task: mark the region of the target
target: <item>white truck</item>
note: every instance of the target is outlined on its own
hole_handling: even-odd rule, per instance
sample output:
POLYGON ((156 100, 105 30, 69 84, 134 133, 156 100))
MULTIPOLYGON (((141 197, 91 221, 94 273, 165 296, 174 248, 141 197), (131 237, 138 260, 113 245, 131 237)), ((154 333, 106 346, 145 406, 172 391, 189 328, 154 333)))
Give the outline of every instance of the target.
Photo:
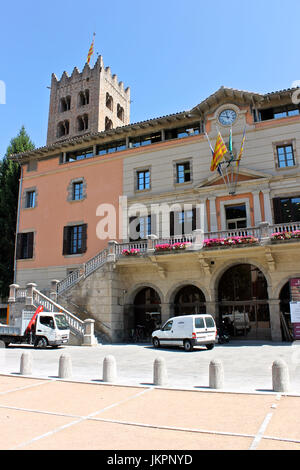
POLYGON ((37 348, 46 348, 47 346, 56 347, 68 343, 70 334, 69 325, 67 322, 65 315, 59 312, 55 313, 49 312, 43 312, 43 308, 39 307, 35 312, 29 312, 23 311, 20 317, 16 318, 14 325, 4 325, 0 324, 0 339, 5 345, 7 347, 11 344, 30 344, 37 348))

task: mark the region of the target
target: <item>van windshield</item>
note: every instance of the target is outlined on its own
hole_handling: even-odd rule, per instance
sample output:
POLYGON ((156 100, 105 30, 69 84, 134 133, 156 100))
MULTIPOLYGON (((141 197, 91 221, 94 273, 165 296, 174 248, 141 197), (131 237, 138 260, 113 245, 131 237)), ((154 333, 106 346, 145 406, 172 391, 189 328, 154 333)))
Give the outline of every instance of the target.
POLYGON ((206 326, 208 328, 214 328, 215 326, 214 320, 212 318, 208 317, 205 318, 206 326))
POLYGON ((65 315, 61 314, 56 314, 55 317, 56 324, 58 329, 60 330, 64 330, 69 329, 69 325, 66 319, 65 315))

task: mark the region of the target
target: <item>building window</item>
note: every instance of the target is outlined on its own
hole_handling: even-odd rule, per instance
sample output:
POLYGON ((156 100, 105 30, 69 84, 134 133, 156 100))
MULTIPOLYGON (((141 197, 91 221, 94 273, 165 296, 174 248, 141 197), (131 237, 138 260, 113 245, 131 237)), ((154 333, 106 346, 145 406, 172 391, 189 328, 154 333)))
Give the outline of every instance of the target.
POLYGON ((69 110, 70 110, 71 106, 71 96, 67 96, 60 99, 59 106, 59 112, 65 112, 69 110))
POLYGON ((112 120, 107 117, 105 119, 105 130, 109 130, 113 129, 113 124, 112 120))
POLYGON ((137 171, 137 190, 139 191, 146 190, 150 189, 150 171, 148 168, 147 170, 137 171))
POLYGON ((113 100, 112 96, 108 93, 106 93, 106 107, 112 111, 113 111, 113 100))
POLYGON ((77 182, 73 183, 73 200, 79 200, 83 199, 83 182, 81 181, 79 182, 77 182))
POLYGON ((159 142, 162 140, 162 136, 160 131, 158 132, 146 135, 139 136, 130 138, 129 142, 129 146, 130 148, 134 148, 141 147, 153 144, 154 143, 159 142))
POLYGON ((19 259, 32 259, 33 257, 33 250, 34 234, 33 232, 29 232, 27 233, 19 233, 17 236, 17 241, 16 258, 19 259))
POLYGON ((84 90, 86 91, 81 91, 78 96, 78 106, 81 107, 89 104, 89 90, 84 90))
POLYGON ((109 143, 101 145, 98 145, 96 148, 96 154, 99 155, 104 155, 120 151, 124 150, 127 148, 126 145, 126 140, 122 140, 120 141, 116 141, 109 143))
POLYGON ((94 155, 93 149, 92 147, 90 148, 82 149, 75 151, 71 152, 67 152, 65 156, 65 162, 72 162, 81 160, 93 157, 94 155))
POLYGON ((82 254, 86 252, 87 247, 86 243, 87 237, 87 224, 81 224, 83 225, 67 226, 64 227, 63 242, 63 255, 67 255, 82 254))
POLYGON ((176 166, 176 183, 180 184, 182 183, 191 182, 191 167, 190 162, 184 162, 182 163, 177 163, 176 166))
POLYGON ((278 168, 285 168, 295 166, 295 164, 294 153, 292 144, 289 145, 277 146, 277 162, 278 168))
POLYGON ((118 104, 117 107, 117 117, 122 121, 124 121, 124 111, 123 106, 122 108, 120 104, 118 104))
POLYGON ((234 230, 247 227, 247 216, 246 205, 244 204, 239 204, 237 205, 233 205, 225 206, 226 224, 227 231, 228 230, 234 230))
POLYGON ((296 222, 300 222, 300 194, 299 196, 287 197, 282 197, 273 199, 274 217, 275 224, 287 223, 296 222))
POLYGON ((200 134, 200 123, 198 122, 199 123, 190 124, 184 127, 170 129, 166 129, 165 132, 165 138, 166 140, 173 139, 178 139, 200 134))
POLYGON ((274 119, 279 119, 287 117, 295 116, 300 114, 300 109, 298 106, 294 105, 288 105, 290 106, 285 106, 265 109, 259 111, 259 120, 262 121, 274 119))
POLYGON ((35 206, 35 200, 36 192, 34 191, 27 191, 26 194, 26 198, 25 207, 28 208, 34 208, 35 206))
POLYGON ((147 236, 151 234, 152 227, 151 220, 151 215, 147 215, 149 216, 141 217, 131 217, 129 220, 129 238, 130 242, 136 241, 139 240, 146 240, 147 236))
POLYGON ((170 236, 181 236, 187 234, 191 234, 197 227, 196 212, 196 208, 193 208, 190 210, 174 212, 170 212, 170 236))
POLYGON ((80 132, 88 129, 88 116, 89 115, 85 114, 81 116, 78 116, 77 119, 77 130, 80 131, 80 132))
POLYGON ((60 122, 57 127, 57 137, 59 138, 65 136, 69 134, 69 121, 67 120, 60 122))

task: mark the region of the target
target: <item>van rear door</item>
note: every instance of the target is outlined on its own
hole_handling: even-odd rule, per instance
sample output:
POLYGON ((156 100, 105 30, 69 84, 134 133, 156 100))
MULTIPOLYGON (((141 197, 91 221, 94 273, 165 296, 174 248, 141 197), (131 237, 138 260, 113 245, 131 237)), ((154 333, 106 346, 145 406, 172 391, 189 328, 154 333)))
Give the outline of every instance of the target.
POLYGON ((204 342, 206 338, 206 326, 204 322, 204 317, 200 316, 202 317, 198 317, 194 318, 194 324, 193 333, 196 334, 196 338, 195 338, 197 342, 204 342))
POLYGON ((215 340, 216 336, 216 326, 214 321, 212 317, 211 316, 207 316, 203 319, 205 320, 206 328, 206 339, 210 341, 215 340))

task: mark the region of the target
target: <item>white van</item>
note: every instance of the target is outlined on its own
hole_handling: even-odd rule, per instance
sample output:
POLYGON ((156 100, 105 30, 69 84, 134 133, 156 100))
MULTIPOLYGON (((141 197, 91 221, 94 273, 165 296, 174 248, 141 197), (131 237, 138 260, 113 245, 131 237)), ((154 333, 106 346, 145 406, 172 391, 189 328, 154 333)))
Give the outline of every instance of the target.
POLYGON ((185 351, 192 351, 194 346, 205 345, 209 350, 213 349, 216 341, 217 331, 215 322, 212 316, 208 314, 202 315, 194 315, 178 316, 170 319, 164 324, 160 330, 153 331, 152 336, 152 340, 154 347, 158 348, 164 345, 184 346, 185 351))

